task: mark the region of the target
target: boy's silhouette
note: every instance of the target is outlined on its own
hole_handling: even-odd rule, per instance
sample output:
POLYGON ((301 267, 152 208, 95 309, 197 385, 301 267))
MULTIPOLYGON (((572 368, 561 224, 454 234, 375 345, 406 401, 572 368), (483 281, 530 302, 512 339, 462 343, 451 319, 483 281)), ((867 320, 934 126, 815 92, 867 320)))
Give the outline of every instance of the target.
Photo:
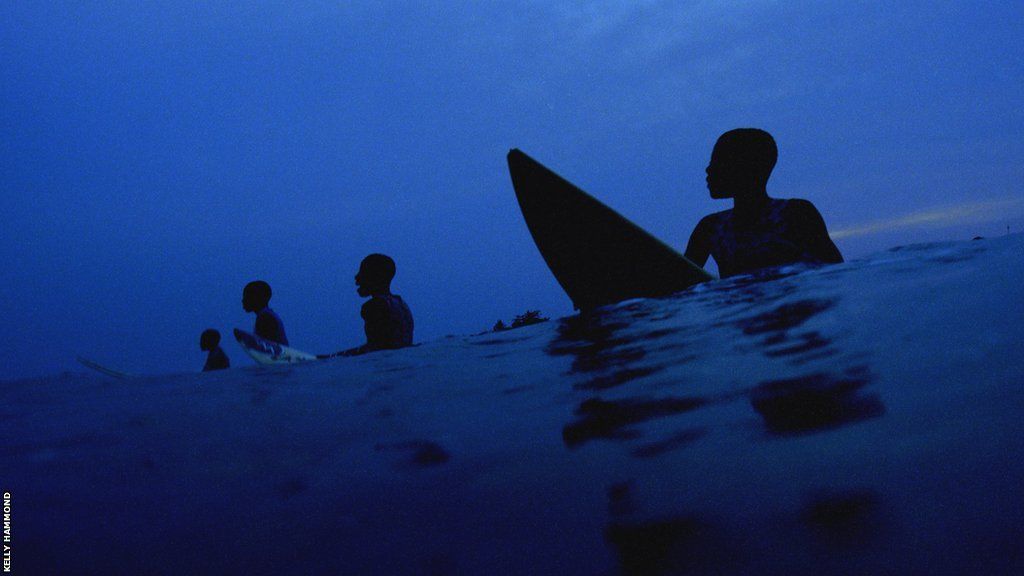
POLYGON ((221 337, 219 331, 212 329, 207 329, 201 334, 200 343, 201 350, 208 352, 208 356, 202 371, 210 371, 230 368, 230 363, 227 356, 219 345, 221 337))
POLYGON ((359 296, 371 298, 361 308, 366 340, 364 345, 342 352, 343 355, 355 355, 373 351, 400 348, 412 345, 414 323, 410 309, 400 296, 391 293, 390 286, 396 271, 395 262, 388 256, 381 254, 372 254, 363 259, 355 279, 359 296))
POLYGON ((829 237, 822 217, 810 201, 799 199, 776 199, 768 197, 766 185, 778 157, 776 143, 770 134, 760 129, 745 128, 728 131, 720 137, 714 147, 706 173, 710 196, 715 199, 733 198, 734 208, 706 216, 698 223, 691 236, 684 255, 699 266, 704 266, 709 256, 715 258, 721 278, 753 271, 762 268, 800 262, 838 263, 843 261, 841 254, 829 237))
POLYGON ((246 285, 243 291, 242 303, 244 311, 255 313, 256 317, 254 329, 254 334, 264 339, 287 346, 289 343, 281 319, 268 305, 272 295, 271 287, 265 281, 257 280, 246 285))

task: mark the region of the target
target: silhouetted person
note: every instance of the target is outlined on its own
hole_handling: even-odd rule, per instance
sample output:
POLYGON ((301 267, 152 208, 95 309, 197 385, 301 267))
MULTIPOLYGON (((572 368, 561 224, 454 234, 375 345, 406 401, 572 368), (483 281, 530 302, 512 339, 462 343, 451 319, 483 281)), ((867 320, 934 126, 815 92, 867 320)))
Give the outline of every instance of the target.
POLYGON ((209 371, 226 369, 230 367, 230 363, 228 357, 219 345, 221 337, 219 331, 212 329, 207 329, 201 334, 200 341, 200 349, 209 353, 202 371, 209 371))
POLYGON ((766 185, 778 157, 775 141, 769 133, 759 129, 744 128, 728 131, 720 137, 714 147, 709 164, 706 169, 708 190, 712 199, 733 198, 733 208, 706 216, 698 224, 691 235, 685 255, 699 266, 704 266, 709 256, 715 259, 722 278, 753 271, 758 269, 800 262, 837 263, 844 261, 841 254, 829 237, 822 217, 810 201, 799 199, 777 199, 768 197, 766 185))
POLYGON ((288 342, 283 323, 278 315, 268 307, 272 294, 271 287, 265 281, 257 280, 246 285, 243 291, 242 305, 245 311, 255 313, 256 317, 254 329, 254 334, 264 339, 287 346, 288 342))
POLYGON ((372 254, 363 259, 355 279, 359 296, 371 298, 363 304, 361 311, 367 343, 359 347, 343 352, 344 355, 353 355, 380 350, 395 349, 412 345, 414 323, 410 309, 400 296, 391 293, 390 286, 396 271, 395 262, 388 256, 381 254, 372 254))

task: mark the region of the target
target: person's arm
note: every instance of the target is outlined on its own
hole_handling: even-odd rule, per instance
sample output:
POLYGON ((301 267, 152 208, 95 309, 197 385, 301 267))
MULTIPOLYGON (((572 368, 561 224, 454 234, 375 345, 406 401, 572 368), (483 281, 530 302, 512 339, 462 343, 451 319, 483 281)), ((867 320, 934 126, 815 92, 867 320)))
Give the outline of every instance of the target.
POLYGON ((364 330, 367 341, 362 345, 329 354, 318 354, 317 358, 322 359, 355 356, 381 349, 379 342, 381 341, 380 332, 381 321, 387 318, 386 304, 375 299, 371 299, 364 304, 361 309, 361 316, 364 320, 364 330))
POLYGON ((366 337, 366 344, 354 350, 360 350, 358 353, 385 348, 389 333, 387 304, 382 300, 373 297, 361 307, 361 315, 364 320, 364 330, 366 337))
POLYGON ((223 363, 218 356, 219 347, 209 351, 206 361, 203 367, 203 372, 217 370, 221 368, 223 363))
POLYGON ((820 213, 811 202, 804 200, 793 200, 790 205, 793 212, 793 220, 797 228, 797 233, 800 237, 807 251, 819 261, 825 263, 840 263, 844 261, 842 255, 829 236, 825 223, 820 213))
POLYGON ((258 313, 256 317, 254 328, 254 334, 267 340, 277 341, 277 335, 276 324, 273 319, 269 314, 260 314, 258 313))
POLYGON ((691 234, 684 256, 698 266, 704 267, 709 257, 711 248, 710 243, 710 235, 712 227, 711 216, 707 216, 701 219, 691 234))
POLYGON ((276 315, 270 312, 257 315, 255 326, 255 334, 260 337, 277 343, 285 346, 289 345, 282 323, 276 315))

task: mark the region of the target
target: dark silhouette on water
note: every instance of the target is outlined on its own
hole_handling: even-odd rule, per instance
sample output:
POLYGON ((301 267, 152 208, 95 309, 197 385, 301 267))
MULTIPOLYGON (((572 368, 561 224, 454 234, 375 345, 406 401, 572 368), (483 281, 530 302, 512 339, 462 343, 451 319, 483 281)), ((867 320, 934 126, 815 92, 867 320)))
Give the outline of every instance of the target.
POLYGON ((287 346, 289 344, 281 318, 268 306, 273 292, 267 282, 260 280, 248 283, 243 290, 242 306, 245 311, 255 313, 256 317, 254 329, 254 334, 264 339, 287 346))
POLYGON ((500 332, 532 325, 549 321, 550 319, 546 317, 542 317, 539 310, 527 310, 524 314, 518 315, 512 320, 510 325, 506 325, 503 321, 499 319, 492 328, 491 332, 500 332))
POLYGON ((208 352, 208 355, 202 371, 210 371, 226 369, 230 367, 229 359, 219 344, 221 337, 219 332, 214 329, 207 329, 201 334, 200 341, 200 349, 208 352))
POLYGON ((838 263, 843 261, 841 254, 829 237, 822 217, 810 201, 799 199, 776 199, 768 196, 766 186, 778 156, 776 144, 770 134, 760 129, 745 128, 728 131, 717 140, 706 170, 708 191, 713 199, 733 198, 734 208, 706 216, 698 224, 690 237, 685 256, 702 267, 710 256, 716 260, 721 278, 765 268, 800 262, 823 263, 838 263))
POLYGON ((414 324, 412 315, 408 306, 400 296, 391 293, 391 283, 396 273, 396 266, 393 259, 383 254, 369 254, 361 263, 355 279, 358 295, 371 298, 361 307, 361 317, 363 318, 366 343, 361 346, 323 357, 343 355, 348 356, 383 350, 403 348, 412 345, 414 324))

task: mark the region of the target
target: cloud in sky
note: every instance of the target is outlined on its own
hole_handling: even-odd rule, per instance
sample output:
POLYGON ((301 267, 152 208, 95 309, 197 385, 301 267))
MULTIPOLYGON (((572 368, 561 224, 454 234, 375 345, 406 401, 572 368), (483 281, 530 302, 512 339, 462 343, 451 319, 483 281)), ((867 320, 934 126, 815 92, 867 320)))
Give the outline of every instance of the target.
POLYGON ((836 240, 896 231, 908 228, 927 226, 932 227, 943 227, 957 225, 990 222, 994 220, 1024 215, 1024 198, 1007 198, 1006 199, 962 204, 918 211, 898 218, 881 220, 834 230, 829 235, 836 240))

